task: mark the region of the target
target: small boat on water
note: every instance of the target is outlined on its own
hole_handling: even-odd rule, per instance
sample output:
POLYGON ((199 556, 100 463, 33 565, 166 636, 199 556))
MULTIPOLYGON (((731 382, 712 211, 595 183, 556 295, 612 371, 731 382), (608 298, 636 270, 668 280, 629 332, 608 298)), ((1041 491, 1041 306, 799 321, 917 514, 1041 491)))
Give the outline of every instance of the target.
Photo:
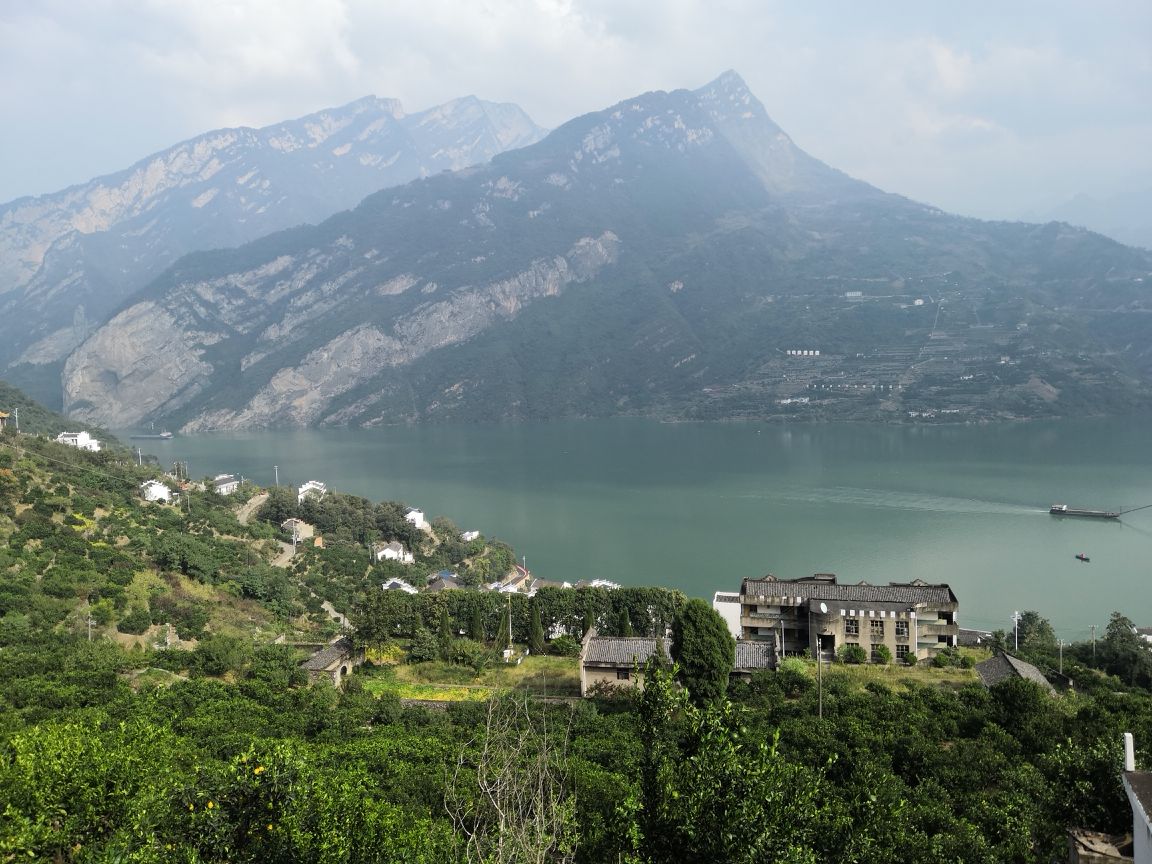
POLYGON ((173 438, 173 433, 166 431, 156 433, 150 433, 134 434, 129 436, 132 440, 155 439, 167 440, 173 438))
POLYGON ((1086 554, 1082 553, 1078 553, 1073 557, 1082 562, 1087 563, 1091 560, 1086 554))
POLYGON ((1065 504, 1053 504, 1049 511, 1051 515, 1060 516, 1069 516, 1086 517, 1110 519, 1119 519, 1122 514, 1118 511, 1091 510, 1071 508, 1065 504))

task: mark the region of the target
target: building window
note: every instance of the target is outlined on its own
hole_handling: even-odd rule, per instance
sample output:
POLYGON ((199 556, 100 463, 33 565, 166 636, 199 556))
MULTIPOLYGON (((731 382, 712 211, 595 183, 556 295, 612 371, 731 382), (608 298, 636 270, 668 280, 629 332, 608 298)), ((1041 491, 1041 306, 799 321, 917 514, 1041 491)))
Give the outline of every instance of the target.
POLYGON ((855 618, 847 618, 845 621, 845 636, 859 636, 859 620, 855 618))
POLYGON ((909 635, 909 630, 908 621, 895 621, 895 634, 897 638, 907 638, 909 635))
POLYGON ((884 643, 873 643, 871 646, 871 652, 870 657, 872 663, 880 662, 879 649, 884 647, 884 643))
POLYGON ((897 660, 904 660, 909 653, 909 646, 905 644, 897 645, 895 655, 897 660))
POLYGON ((630 670, 626 669, 616 669, 616 676, 617 680, 630 680, 630 670))
POLYGON ((873 637, 878 637, 883 638, 884 634, 884 620, 870 620, 870 635, 873 637))

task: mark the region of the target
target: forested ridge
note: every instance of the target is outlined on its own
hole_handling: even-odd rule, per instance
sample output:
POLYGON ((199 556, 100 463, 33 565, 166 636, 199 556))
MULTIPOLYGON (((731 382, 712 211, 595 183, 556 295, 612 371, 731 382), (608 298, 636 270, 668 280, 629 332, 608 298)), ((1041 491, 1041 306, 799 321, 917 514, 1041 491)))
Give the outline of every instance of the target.
MULTIPOLYGON (((0 444, 0 860, 82 862, 436 862, 442 861, 717 862, 1042 862, 1063 859, 1068 826, 1122 832, 1132 823, 1119 778, 1122 732, 1135 733, 1139 763, 1147 767, 1152 736, 1152 653, 1118 615, 1099 644, 1064 649, 1064 670, 1076 685, 1055 697, 1021 679, 986 690, 961 669, 872 671, 834 663, 817 684, 809 664, 796 660, 715 694, 668 665, 649 669, 645 692, 543 700, 522 688, 487 701, 448 703, 442 711, 408 705, 378 686, 386 661, 357 670, 342 689, 306 681, 299 650, 274 640, 323 641, 337 631, 319 605, 321 597, 349 610, 370 656, 462 669, 463 681, 491 662, 507 623, 519 648, 563 655, 590 624, 613 634, 682 633, 701 613, 680 595, 655 588, 542 591, 535 600, 470 591, 412 595, 379 591, 380 581, 401 566, 371 563, 370 543, 394 538, 413 545, 419 556, 408 576, 506 567, 515 553, 497 542, 458 543, 444 520, 429 534, 400 537, 403 506, 332 494, 326 505, 302 505, 273 490, 261 517, 241 525, 231 501, 189 485, 175 505, 145 504, 136 489, 157 471, 114 449, 94 455, 7 431, 0 444), (277 508, 303 507, 331 543, 299 554, 290 568, 271 566, 280 542, 277 508), (153 647, 169 623, 177 634, 173 648, 153 647)), ((1021 654, 1054 668, 1056 642, 1042 616, 1031 612, 1021 624, 1021 654)))

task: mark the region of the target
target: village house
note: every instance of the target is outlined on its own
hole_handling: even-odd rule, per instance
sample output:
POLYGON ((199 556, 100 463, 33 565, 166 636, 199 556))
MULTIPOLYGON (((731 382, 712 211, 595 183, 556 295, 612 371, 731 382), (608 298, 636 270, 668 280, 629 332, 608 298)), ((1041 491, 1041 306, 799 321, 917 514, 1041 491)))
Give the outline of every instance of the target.
POLYGON ((990 688, 1009 679, 1018 678, 1031 681, 1041 686, 1048 692, 1054 695, 1056 691, 1054 687, 1037 667, 1018 658, 1005 653, 1001 653, 994 657, 976 664, 975 671, 985 687, 990 688))
POLYGON ((405 520, 412 524, 417 528, 425 531, 429 530, 429 525, 425 519, 425 515, 421 510, 412 508, 405 515, 405 520))
POLYGON ((355 666, 361 665, 364 661, 363 652, 356 649, 351 639, 343 636, 314 654, 301 664, 301 668, 307 672, 310 683, 328 680, 338 689, 342 684, 344 679, 355 666))
POLYGON ((401 579, 394 577, 381 584, 381 589, 384 591, 398 590, 408 594, 414 594, 418 593, 418 589, 401 579))
POLYGON ((467 543, 477 539, 481 536, 481 532, 475 530, 462 532, 459 536, 459 539, 463 542, 467 543))
POLYGON ((0 432, 4 429, 10 416, 8 412, 0 411, 0 432))
POLYGON ((957 599, 947 584, 930 584, 921 580, 905 583, 840 585, 835 574, 816 574, 810 577, 783 581, 771 575, 758 579, 744 579, 740 590, 740 613, 741 639, 775 642, 779 656, 806 656, 832 659, 841 646, 861 646, 872 661, 879 660, 878 646, 885 645, 894 659, 905 662, 909 655, 921 661, 958 644, 957 599))
POLYGON ((643 687, 643 669, 648 660, 659 651, 667 658, 670 654, 670 640, 647 637, 603 637, 596 635, 596 628, 591 628, 583 639, 580 660, 581 696, 586 696, 592 688, 627 687, 643 687))
POLYGON ((215 477, 212 482, 213 488, 216 493, 223 496, 231 495, 236 492, 239 486, 239 479, 230 474, 220 474, 215 477))
POLYGON ((323 482, 313 480, 309 480, 298 488, 298 503, 303 503, 307 498, 312 497, 316 499, 320 499, 324 497, 327 491, 326 486, 323 482))
POLYGON ((736 640, 734 666, 730 676, 730 680, 748 680, 756 673, 766 669, 775 669, 777 665, 776 647, 774 642, 745 640, 736 640))
POLYGON ((281 529, 286 533, 296 542, 314 537, 314 527, 310 524, 300 519, 294 517, 288 519, 281 523, 281 529))
POLYGON ((428 592, 437 592, 445 590, 457 590, 462 588, 458 574, 446 569, 440 571, 434 575, 428 583, 427 588, 428 592))
POLYGON ((172 492, 165 484, 156 480, 152 479, 141 484, 140 489, 143 500, 151 502, 159 502, 170 503, 172 496, 172 492))
POLYGON ((101 442, 97 439, 91 437, 87 431, 80 431, 78 432, 63 432, 59 434, 55 440, 60 443, 80 449, 92 452, 99 452, 101 448, 101 442))
POLYGON ((404 546, 397 541, 393 541, 388 544, 375 550, 375 557, 377 561, 397 561, 402 564, 410 564, 414 563, 414 558, 413 554, 405 550, 404 546))

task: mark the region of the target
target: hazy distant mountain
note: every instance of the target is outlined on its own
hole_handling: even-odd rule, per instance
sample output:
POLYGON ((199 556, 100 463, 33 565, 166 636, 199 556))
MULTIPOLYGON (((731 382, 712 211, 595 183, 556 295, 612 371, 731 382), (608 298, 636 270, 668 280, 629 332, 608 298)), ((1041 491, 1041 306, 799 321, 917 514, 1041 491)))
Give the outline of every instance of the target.
POLYGON ((213 131, 149 157, 126 170, 54 193, 0 205, 0 367, 14 363, 49 364, 62 359, 104 316, 186 252, 232 246, 296 225, 316 222, 355 205, 369 193, 420 177, 487 161, 495 154, 539 140, 545 134, 519 107, 466 97, 416 114, 406 114, 397 100, 368 97, 347 105, 261 129, 239 128, 213 131))
POLYGON ((1046 219, 1084 227, 1126 244, 1152 249, 1152 186, 1135 184, 1119 194, 1100 198, 1082 194, 1077 195, 1045 214, 1046 219))
POLYGON ((235 250, 189 256, 168 271, 70 355, 63 376, 67 408, 82 417, 121 426, 149 419, 193 429, 642 413, 670 416, 936 417, 963 419, 1111 410, 1147 402, 1152 338, 1148 285, 1152 256, 1069 226, 992 223, 956 217, 858 182, 804 154, 771 120, 737 75, 728 73, 698 91, 652 92, 568 122, 537 144, 500 155, 490 163, 383 191, 316 227, 286 231, 235 250))

